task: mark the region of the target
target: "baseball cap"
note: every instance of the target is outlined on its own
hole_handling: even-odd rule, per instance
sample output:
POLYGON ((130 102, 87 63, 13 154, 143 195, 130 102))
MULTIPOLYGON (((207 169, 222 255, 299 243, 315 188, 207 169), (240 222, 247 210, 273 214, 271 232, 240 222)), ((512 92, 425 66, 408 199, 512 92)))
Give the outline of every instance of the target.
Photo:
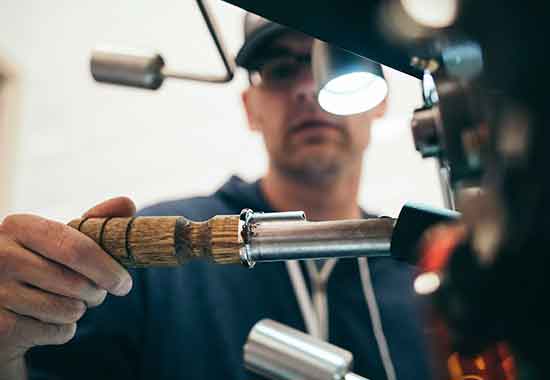
POLYGON ((292 29, 266 19, 262 17, 248 12, 245 16, 244 21, 244 42, 236 57, 236 61, 237 65, 249 70, 254 68, 254 63, 268 43, 278 36, 292 29))

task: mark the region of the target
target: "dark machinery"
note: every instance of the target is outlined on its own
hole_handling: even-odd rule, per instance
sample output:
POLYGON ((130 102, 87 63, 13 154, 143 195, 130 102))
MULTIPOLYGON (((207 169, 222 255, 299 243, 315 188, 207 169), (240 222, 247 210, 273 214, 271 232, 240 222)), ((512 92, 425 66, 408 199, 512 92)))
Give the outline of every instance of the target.
MULTIPOLYGON (((502 372, 499 378, 544 378, 545 358, 550 337, 549 317, 546 298, 550 285, 547 274, 550 259, 546 251, 549 246, 548 222, 550 185, 546 170, 550 152, 546 145, 550 141, 547 123, 549 109, 544 103, 548 89, 546 37, 549 29, 543 1, 456 1, 457 18, 445 27, 426 27, 415 21, 409 5, 414 1, 355 1, 345 0, 317 2, 226 0, 231 3, 401 71, 423 79, 425 106, 416 112, 412 128, 418 150, 425 156, 437 156, 442 166, 450 171, 449 182, 458 207, 463 213, 461 234, 451 227, 426 237, 423 252, 427 254, 435 250, 446 257, 442 266, 428 266, 427 270, 436 272, 443 282, 429 293, 449 330, 448 337, 454 349, 472 355, 505 342, 513 354, 517 369, 516 374, 502 372), (455 243, 446 245, 441 243, 450 240, 455 243)), ((436 12, 438 2, 424 2, 424 13, 436 12)))

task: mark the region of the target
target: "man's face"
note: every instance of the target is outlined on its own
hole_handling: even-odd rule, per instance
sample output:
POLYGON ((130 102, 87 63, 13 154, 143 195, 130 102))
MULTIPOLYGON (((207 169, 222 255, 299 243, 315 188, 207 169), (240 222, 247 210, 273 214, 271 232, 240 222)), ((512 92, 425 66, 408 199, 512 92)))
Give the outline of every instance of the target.
POLYGON ((272 42, 258 76, 264 80, 252 84, 243 94, 243 100, 251 129, 260 132, 263 136, 270 162, 276 170, 301 182, 320 184, 329 182, 350 168, 356 168, 361 162, 364 151, 368 144, 372 118, 383 112, 381 107, 369 112, 344 117, 330 114, 322 110, 316 100, 316 91, 309 63, 290 65, 281 62, 300 62, 300 58, 293 61, 293 57, 310 57, 313 38, 290 31, 272 42), (287 77, 293 79, 284 81, 287 77))

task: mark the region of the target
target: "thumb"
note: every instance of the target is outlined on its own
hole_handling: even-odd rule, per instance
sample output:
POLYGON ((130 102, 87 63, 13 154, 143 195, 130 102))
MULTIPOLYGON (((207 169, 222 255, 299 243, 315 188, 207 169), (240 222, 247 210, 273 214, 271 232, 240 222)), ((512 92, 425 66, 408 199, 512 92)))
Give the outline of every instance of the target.
POLYGON ((132 216, 136 213, 136 208, 134 202, 127 197, 116 197, 103 202, 95 206, 84 213, 83 218, 98 217, 127 217, 132 216))

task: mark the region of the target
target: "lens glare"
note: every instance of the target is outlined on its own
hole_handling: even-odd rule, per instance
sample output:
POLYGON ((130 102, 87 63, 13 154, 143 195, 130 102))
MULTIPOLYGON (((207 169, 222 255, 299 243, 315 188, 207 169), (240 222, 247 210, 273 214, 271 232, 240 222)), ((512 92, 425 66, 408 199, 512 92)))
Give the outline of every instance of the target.
POLYGON ((382 78, 376 75, 366 72, 354 72, 339 76, 328 82, 319 93, 318 100, 322 108, 328 112, 338 115, 349 115, 367 111, 375 107, 383 101, 387 95, 388 89, 386 81, 382 78))

